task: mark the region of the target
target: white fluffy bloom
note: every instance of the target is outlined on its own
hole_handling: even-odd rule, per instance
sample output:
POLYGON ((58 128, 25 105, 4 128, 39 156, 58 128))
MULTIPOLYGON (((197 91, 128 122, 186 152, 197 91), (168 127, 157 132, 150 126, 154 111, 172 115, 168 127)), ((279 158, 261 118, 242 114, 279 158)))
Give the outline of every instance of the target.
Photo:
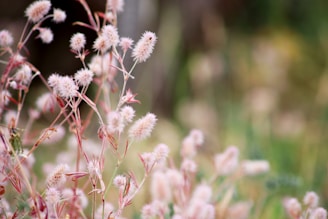
POLYGON ((29 5, 25 12, 25 15, 29 18, 27 19, 35 23, 41 20, 49 11, 51 7, 51 2, 47 0, 38 0, 40 1, 36 1, 29 5))
POLYGON ((149 58, 153 51, 155 43, 156 43, 157 39, 157 38, 154 32, 146 31, 142 36, 135 46, 132 53, 132 57, 135 58, 133 59, 139 63, 144 62, 149 58))
POLYGON ((78 91, 78 87, 74 82, 72 78, 68 76, 61 77, 61 80, 59 81, 58 88, 58 95, 62 97, 63 98, 69 98, 77 96, 78 91))
POLYGON ((53 21, 56 23, 64 22, 66 18, 66 14, 65 11, 64 11, 60 9, 54 9, 53 12, 53 21))
POLYGON ((71 37, 70 42, 70 47, 73 51, 80 52, 84 47, 86 43, 86 38, 84 34, 82 33, 76 33, 71 37))
POLYGON ((151 113, 148 113, 147 115, 143 117, 138 120, 130 127, 129 132, 129 136, 130 138, 138 141, 146 138, 149 137, 156 123, 157 119, 155 115, 151 113))
POLYGON ((0 46, 5 47, 12 45, 13 41, 13 38, 11 33, 7 30, 1 30, 0 33, 0 46))
POLYGON ((88 69, 84 68, 79 70, 75 73, 74 78, 79 85, 82 86, 87 86, 92 82, 93 76, 94 75, 92 71, 88 69))
POLYGON ((20 82, 25 85, 28 85, 30 83, 32 76, 32 71, 30 67, 27 65, 25 64, 21 66, 16 73, 14 77, 15 77, 15 80, 20 82))
POLYGON ((44 43, 48 44, 52 42, 54 37, 53 33, 50 28, 39 28, 39 37, 42 41, 44 43))

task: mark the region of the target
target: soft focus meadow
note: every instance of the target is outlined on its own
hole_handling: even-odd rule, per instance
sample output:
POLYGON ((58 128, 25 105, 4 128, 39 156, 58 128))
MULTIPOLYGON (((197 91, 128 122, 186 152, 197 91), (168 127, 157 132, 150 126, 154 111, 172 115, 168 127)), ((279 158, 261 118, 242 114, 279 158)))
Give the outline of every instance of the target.
POLYGON ((294 1, 180 0, 69 0, 63 1, 36 0, 1 0, 0 6, 0 218, 61 218, 212 219, 277 218, 310 219, 327 218, 328 199, 328 150, 326 144, 328 140, 328 82, 327 61, 328 55, 327 2, 315 1, 310 5, 305 1, 294 1))

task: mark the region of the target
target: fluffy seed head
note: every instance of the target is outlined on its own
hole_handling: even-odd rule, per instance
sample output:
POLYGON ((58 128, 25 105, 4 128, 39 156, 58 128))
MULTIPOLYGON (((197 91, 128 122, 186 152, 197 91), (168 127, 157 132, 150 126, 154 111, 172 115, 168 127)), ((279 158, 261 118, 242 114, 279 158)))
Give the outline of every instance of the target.
POLYGON ((123 117, 123 122, 126 124, 132 122, 133 119, 135 115, 135 110, 130 106, 125 106, 121 108, 120 112, 122 119, 123 117))
POLYGON ((119 44, 121 48, 123 51, 123 52, 127 52, 127 50, 131 48, 133 44, 133 40, 130 38, 126 37, 122 37, 119 44))
POLYGON ((21 66, 16 73, 14 77, 15 79, 15 81, 17 81, 25 85, 28 85, 31 80, 32 76, 32 71, 30 67, 27 65, 25 64, 21 66))
POLYGON ((110 47, 109 41, 102 35, 101 35, 99 36, 98 36, 94 42, 93 47, 96 51, 99 51, 103 53, 107 51, 110 47))
POLYGON ((53 12, 53 21, 56 23, 60 23, 65 21, 66 17, 66 12, 60 9, 54 9, 53 12))
POLYGON ((245 175, 256 175, 268 172, 270 170, 270 166, 268 162, 269 161, 263 160, 246 160, 242 162, 241 165, 242 170, 245 175))
POLYGON ((312 212, 311 213, 309 219, 327 219, 327 210, 321 207, 317 208, 312 212))
POLYGON ((156 35, 152 32, 148 31, 146 31, 142 36, 135 46, 132 53, 132 57, 135 58, 133 59, 139 63, 144 62, 149 58, 153 51, 155 43, 156 43, 157 39, 156 35))
POLYGON ((123 11, 124 4, 124 0, 109 0, 108 3, 108 10, 113 10, 111 11, 119 12, 123 11))
POLYGON ((119 175, 115 177, 113 181, 113 183, 118 189, 123 190, 124 190, 125 187, 127 182, 126 177, 122 175, 119 175))
POLYGON ((1 30, 0 33, 0 46, 2 47, 6 47, 12 45, 13 41, 13 38, 11 33, 7 30, 1 30))
POLYGON ((41 42, 48 44, 52 42, 54 37, 53 32, 52 33, 51 29, 47 28, 39 28, 39 32, 40 32, 38 37, 43 41, 41 42))
POLYGON ((157 162, 161 162, 165 161, 168 156, 169 152, 169 149, 167 145, 165 144, 160 144, 155 147, 154 152, 155 158, 157 162))
POLYGON ((143 117, 138 120, 130 127, 129 132, 129 137, 132 139, 139 141, 149 137, 156 123, 157 119, 155 115, 151 113, 148 113, 143 117))
POLYGON ((119 37, 118 33, 117 28, 112 25, 107 25, 103 27, 102 31, 102 35, 108 42, 109 46, 116 46, 119 42, 119 37))
POLYGON ((184 182, 184 179, 182 173, 175 169, 169 169, 166 171, 166 175, 167 179, 170 183, 171 187, 179 189, 183 186, 184 182))
POLYGON ((155 158, 154 153, 149 152, 145 152, 140 155, 140 156, 143 163, 144 167, 146 171, 146 172, 150 172, 155 162, 155 158))
POLYGON ((68 165, 64 164, 59 164, 48 176, 48 177, 46 181, 48 187, 53 187, 57 188, 64 184, 66 182, 66 178, 65 174, 68 169, 69 169, 68 165))
POLYGON ((84 47, 86 43, 86 38, 84 34, 82 33, 76 33, 71 37, 70 42, 70 47, 73 51, 78 52, 80 52, 84 47))
POLYGON ((304 197, 303 199, 303 203, 307 206, 311 208, 315 208, 318 207, 319 199, 318 195, 315 192, 311 191, 312 192, 307 192, 304 197))
POLYGON ((188 173, 195 173, 197 170, 197 164, 191 159, 186 158, 182 161, 181 165, 180 170, 181 168, 181 171, 188 173))
POLYGON ((171 191, 169 182, 167 181, 165 173, 164 173, 160 171, 157 171, 153 173, 151 180, 151 191, 152 199, 168 203, 171 199, 172 197, 172 193, 171 191))
POLYGON ((191 130, 189 135, 194 141, 195 145, 199 147, 200 146, 204 143, 204 135, 202 131, 197 129, 192 129, 194 130, 191 130))
POLYGON ((197 150, 196 145, 194 139, 190 136, 188 136, 184 138, 182 142, 182 146, 180 152, 181 156, 184 158, 192 158, 197 154, 197 150))
POLYGON ((122 132, 124 128, 124 124, 123 119, 120 113, 116 111, 112 111, 107 114, 107 120, 108 124, 107 127, 107 131, 112 134, 115 133, 120 133, 122 132))
POLYGON ((238 148, 234 146, 231 146, 227 148, 223 153, 215 155, 214 161, 215 163, 215 168, 218 174, 221 175, 228 175, 230 174, 237 168, 238 164, 238 160, 239 152, 238 148))
POLYGON ((25 14, 28 18, 28 20, 33 22, 34 23, 35 23, 41 20, 49 11, 51 7, 51 2, 47 0, 41 0, 33 2, 29 5, 25 12, 25 14))
POLYGON ((286 210, 289 215, 293 218, 299 218, 301 214, 302 210, 301 204, 299 202, 296 198, 289 198, 284 204, 286 210))
POLYGON ((201 200, 205 202, 209 202, 212 196, 213 192, 212 193, 212 189, 209 185, 203 184, 199 184, 195 189, 193 193, 192 199, 195 200, 201 200))
POLYGON ((84 68, 79 70, 75 73, 74 78, 76 81, 78 85, 83 86, 87 86, 92 82, 93 76, 94 75, 92 71, 88 69, 84 68))
POLYGON ((61 80, 59 81, 58 88, 58 95, 62 97, 63 98, 71 98, 77 96, 78 91, 78 87, 74 82, 72 78, 68 76, 61 77, 61 80))
POLYGON ((50 75, 48 79, 48 85, 53 88, 54 93, 56 93, 57 95, 59 88, 59 86, 62 76, 61 76, 56 73, 54 73, 50 75))
POLYGON ((46 190, 46 196, 45 196, 47 204, 52 205, 53 205, 59 202, 61 197, 61 195, 59 191, 55 188, 53 187, 51 187, 46 190))

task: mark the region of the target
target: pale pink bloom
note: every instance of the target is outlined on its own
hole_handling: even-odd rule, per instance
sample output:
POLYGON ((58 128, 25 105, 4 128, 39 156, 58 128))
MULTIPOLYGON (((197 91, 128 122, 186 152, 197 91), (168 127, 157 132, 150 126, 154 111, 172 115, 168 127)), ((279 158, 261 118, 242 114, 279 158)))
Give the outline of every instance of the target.
POLYGON ((150 136, 151 133, 156 123, 157 119, 155 115, 151 113, 147 113, 146 115, 138 120, 130 127, 129 132, 129 136, 130 138, 135 140, 138 141, 145 139, 150 136))
POLYGON ((92 160, 88 162, 88 167, 87 165, 88 171, 91 177, 97 177, 97 178, 101 177, 101 172, 100 168, 99 161, 95 159, 92 159, 92 160))
POLYGON ((301 204, 299 202, 296 198, 289 198, 284 201, 284 206, 288 214, 293 218, 299 218, 301 216, 302 210, 301 204))
POLYGON ((11 96, 10 92, 7 90, 4 90, 0 91, 0 106, 3 106, 1 105, 5 106, 9 104, 9 99, 10 101, 11 96))
POLYGON ((119 44, 121 48, 123 51, 123 52, 127 52, 128 49, 132 49, 131 48, 133 44, 133 40, 130 38, 126 37, 122 37, 119 44))
POLYGON ((94 42, 93 47, 96 51, 99 51, 103 53, 107 51, 110 47, 110 44, 108 40, 102 35, 98 36, 94 42))
MULTIPOLYGON (((111 203, 107 202, 105 202, 104 207, 104 218, 110 218, 110 214, 114 211, 114 207, 111 203)), ((97 209, 95 215, 95 219, 103 219, 102 215, 103 213, 103 205, 100 205, 97 209)))
POLYGON ((50 28, 40 28, 38 29, 39 31, 40 32, 38 37, 43 41, 41 42, 48 44, 52 42, 54 37, 53 33, 50 28))
POLYGON ((245 219, 249 218, 250 212, 251 209, 253 204, 250 202, 240 202, 233 204, 228 208, 227 213, 227 218, 240 219, 245 219))
POLYGON ((30 67, 27 65, 25 64, 21 66, 16 73, 14 77, 16 81, 18 81, 25 85, 28 85, 30 83, 32 76, 32 71, 30 67))
POLYGON ((155 148, 153 153, 154 153, 156 161, 158 162, 162 162, 165 161, 168 156, 169 152, 169 149, 167 145, 165 144, 158 144, 155 148))
POLYGON ((56 23, 60 23, 65 21, 66 17, 66 12, 60 9, 54 9, 53 12, 53 21, 56 23))
MULTIPOLYGON (((80 206, 84 209, 85 208, 88 206, 88 199, 84 192, 80 189, 76 189, 77 203, 80 206)), ((66 188, 62 190, 62 198, 69 201, 76 197, 74 197, 74 191, 73 193, 72 189, 66 188)))
POLYGON ((204 135, 202 131, 197 129, 194 129, 190 131, 189 135, 194 141, 195 145, 199 147, 199 146, 203 145, 204 141, 204 135))
POLYGON ((304 205, 305 205, 310 208, 314 208, 318 207, 319 199, 318 195, 315 192, 311 191, 312 192, 307 192, 304 197, 303 200, 304 205))
POLYGON ((56 73, 54 73, 50 75, 48 79, 48 85, 53 88, 53 90, 57 95, 59 87, 59 86, 62 76, 61 76, 56 73))
POLYGON ((70 42, 70 47, 73 51, 78 52, 80 52, 85 46, 86 42, 86 38, 84 34, 82 33, 76 33, 71 37, 70 42))
POLYGON ((214 206, 207 203, 203 201, 199 200, 195 200, 190 204, 189 205, 187 209, 187 218, 207 219, 214 219, 215 217, 215 211, 214 206))
POLYGON ((317 208, 313 211, 311 213, 309 219, 327 219, 327 210, 321 207, 317 208))
POLYGON ((57 104, 56 99, 52 93, 48 92, 41 95, 41 96, 37 98, 36 103, 36 108, 43 112, 49 112, 47 111, 53 112, 57 104))
POLYGON ((45 197, 47 204, 52 205, 53 205, 57 204, 60 200, 61 196, 60 191, 57 190, 57 188, 51 187, 50 187, 46 189, 46 193, 45 197))
POLYGON ((17 115, 17 111, 13 110, 7 110, 4 116, 4 118, 3 118, 5 123, 8 124, 15 124, 17 115))
POLYGON ((121 116, 123 119, 124 124, 128 124, 128 123, 132 122, 135 115, 135 110, 130 106, 125 106, 121 108, 120 112, 121 116))
POLYGON ((139 63, 144 62, 149 58, 153 51, 155 43, 156 43, 157 39, 156 35, 152 32, 148 31, 146 31, 142 36, 135 46, 132 53, 132 57, 135 58, 133 59, 139 63))
POLYGON ((144 205, 142 208, 141 213, 141 218, 144 219, 150 219, 154 218, 155 215, 156 217, 156 211, 152 205, 151 204, 147 204, 148 205, 144 205))
POLYGON ((171 186, 171 187, 179 189, 183 186, 184 182, 184 179, 182 173, 175 169, 169 169, 166 171, 166 175, 167 179, 169 182, 171 186))
POLYGON ((94 55, 91 59, 90 63, 88 65, 90 70, 97 76, 99 76, 103 74, 106 74, 108 81, 113 81, 116 75, 117 71, 118 70, 114 67, 112 66, 117 66, 117 60, 115 59, 111 60, 111 62, 110 63, 110 58, 108 53, 105 54, 101 56, 99 55, 94 55))
POLYGON ((68 76, 62 76, 60 80, 58 86, 58 95, 62 97, 63 98, 71 98, 77 96, 78 91, 78 87, 74 82, 72 78, 68 76))
POLYGON ((229 146, 224 152, 220 154, 216 154, 214 159, 216 172, 219 174, 217 175, 223 175, 223 176, 231 174, 238 166, 238 160, 239 152, 238 148, 234 146, 229 146))
POLYGON ((140 155, 140 159, 141 158, 143 164, 146 171, 146 172, 150 172, 155 163, 155 157, 154 153, 149 152, 145 152, 140 155))
POLYGON ((113 10, 111 11, 119 12, 123 11, 124 4, 124 0, 109 0, 108 3, 108 10, 113 10))
POLYGON ((62 126, 56 126, 51 129, 46 129, 46 134, 47 138, 42 142, 45 144, 53 144, 58 142, 63 139, 66 133, 65 128, 62 126))
POLYGON ((241 168, 244 174, 247 175, 256 175, 268 172, 270 170, 270 166, 268 162, 269 161, 263 160, 246 160, 241 163, 241 168))
POLYGON ((194 139, 190 136, 188 136, 184 138, 182 142, 182 146, 180 152, 181 156, 184 158, 192 158, 196 156, 197 152, 196 145, 194 139))
POLYGON ((184 161, 182 161, 180 169, 184 172, 191 173, 195 173, 197 170, 197 164, 192 159, 186 158, 184 159, 182 160, 184 161))
POLYGON ((192 200, 200 200, 208 203, 210 200, 213 194, 212 189, 209 185, 205 184, 199 184, 195 189, 193 193, 192 200))
POLYGON ((11 46, 13 43, 13 38, 11 33, 7 30, 1 30, 0 33, 0 46, 3 47, 11 46))
POLYGON ((152 174, 151 183, 151 195, 153 200, 158 200, 163 202, 168 203, 171 201, 172 197, 172 193, 170 187, 170 185, 166 177, 165 173, 164 173, 161 171, 157 171, 152 174))
POLYGON ((119 42, 119 37, 118 33, 117 28, 112 25, 107 25, 102 28, 102 36, 107 40, 110 47, 113 46, 115 47, 119 42))
POLYGON ((12 57, 14 62, 17 63, 21 63, 25 61, 23 60, 27 59, 23 56, 19 54, 16 54, 12 57))
POLYGON ((57 188, 61 186, 66 182, 66 178, 65 174, 69 169, 68 165, 66 164, 59 164, 48 176, 46 182, 47 186, 49 187, 53 187, 57 188))
POLYGON ((114 179, 113 181, 113 185, 117 187, 118 189, 123 190, 124 190, 125 186, 126 186, 127 180, 125 176, 121 175, 117 175, 114 179))
POLYGON ((107 131, 112 134, 115 133, 122 133, 123 130, 125 125, 124 122, 124 121, 120 113, 116 111, 112 111, 108 113, 107 114, 107 131))
POLYGON ((78 85, 83 86, 87 86, 92 82, 93 76, 94 75, 92 71, 88 69, 84 68, 79 70, 75 73, 74 78, 76 81, 78 85))
POLYGON ((35 23, 41 20, 49 11, 51 7, 51 2, 47 0, 38 0, 40 1, 36 1, 29 5, 25 12, 25 14, 28 18, 28 20, 33 21, 31 22, 35 23))

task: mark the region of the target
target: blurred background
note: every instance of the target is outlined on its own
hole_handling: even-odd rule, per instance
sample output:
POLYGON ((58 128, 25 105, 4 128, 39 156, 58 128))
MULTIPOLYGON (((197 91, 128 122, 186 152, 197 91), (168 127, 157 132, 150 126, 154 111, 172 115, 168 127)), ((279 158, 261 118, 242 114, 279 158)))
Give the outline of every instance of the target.
MULTIPOLYGON (((228 145, 237 145, 242 151, 241 155, 242 159, 267 159, 271 165, 271 172, 260 180, 252 179, 244 182, 247 186, 244 195, 262 204, 260 218, 284 218, 284 211, 281 205, 284 196, 295 196, 301 199, 306 191, 312 190, 320 194, 322 207, 328 208, 328 21, 328 1, 322 0, 307 1, 301 0, 125 0, 125 12, 119 14, 119 32, 121 36, 128 36, 137 41, 142 33, 146 30, 157 32, 158 40, 154 54, 147 62, 139 65, 135 71, 136 79, 129 84, 143 104, 136 106, 139 113, 151 111, 159 116, 159 123, 155 131, 155 137, 171 146, 173 152, 178 150, 180 140, 193 128, 201 129, 205 133, 206 143, 200 154, 205 165, 212 165, 209 161, 215 153, 223 151, 228 145)), ((69 40, 72 34, 78 31, 86 33, 90 49, 96 34, 81 27, 71 25, 73 21, 87 21, 82 7, 74 0, 52 0, 53 5, 68 12, 67 21, 63 24, 45 23, 51 27, 55 34, 55 41, 48 45, 42 44, 40 40, 31 40, 28 45, 30 61, 46 74, 57 72, 65 74, 72 74, 82 66, 69 51, 69 40)), ((23 12, 32 0, 0 0, 0 29, 10 29, 17 39, 25 23, 23 12)), ((104 1, 88 1, 95 11, 104 11, 104 1)), ((120 84, 122 79, 118 77, 117 80, 120 84)))

